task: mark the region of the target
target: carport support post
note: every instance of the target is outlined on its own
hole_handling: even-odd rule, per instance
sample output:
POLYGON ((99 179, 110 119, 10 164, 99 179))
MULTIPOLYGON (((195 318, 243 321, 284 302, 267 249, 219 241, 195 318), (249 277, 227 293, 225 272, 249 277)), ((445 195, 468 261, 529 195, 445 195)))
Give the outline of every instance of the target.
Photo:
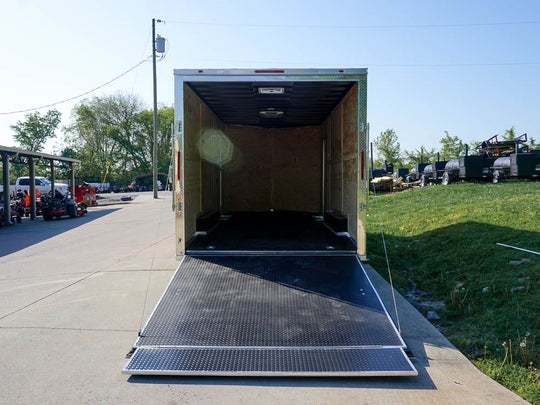
POLYGON ((29 170, 29 183, 30 205, 30 216, 31 220, 35 220, 36 216, 36 207, 35 176, 35 165, 33 156, 28 158, 29 170))
POLYGON ((71 197, 75 203, 75 179, 74 168, 73 163, 70 162, 69 166, 70 170, 70 183, 71 193, 71 197))
POLYGON ((11 215, 10 210, 10 197, 9 199, 10 194, 9 183, 10 185, 9 176, 9 155, 6 153, 2 154, 3 190, 4 190, 3 197, 3 206, 4 210, 3 223, 6 226, 10 224, 10 219, 11 215))
POLYGON ((51 159, 50 161, 51 179, 50 178, 51 184, 51 195, 53 195, 54 197, 55 183, 55 179, 54 164, 54 160, 51 159))

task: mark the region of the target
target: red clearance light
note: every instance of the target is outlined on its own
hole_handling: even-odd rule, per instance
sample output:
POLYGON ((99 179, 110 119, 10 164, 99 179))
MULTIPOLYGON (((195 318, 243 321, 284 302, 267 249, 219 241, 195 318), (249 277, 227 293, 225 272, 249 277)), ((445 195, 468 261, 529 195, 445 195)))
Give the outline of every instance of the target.
POLYGON ((198 70, 198 73, 203 73, 203 70, 198 70))
POLYGON ((284 73, 284 70, 281 70, 271 69, 269 70, 256 70, 253 72, 258 73, 284 73))
POLYGON ((339 73, 344 73, 344 70, 340 69, 342 70, 338 70, 339 73))

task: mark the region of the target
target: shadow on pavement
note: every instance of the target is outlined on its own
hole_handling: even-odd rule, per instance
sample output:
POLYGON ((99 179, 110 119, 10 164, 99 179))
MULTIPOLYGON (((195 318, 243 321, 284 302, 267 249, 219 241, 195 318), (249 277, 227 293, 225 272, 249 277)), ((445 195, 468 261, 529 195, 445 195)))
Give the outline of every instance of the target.
POLYGON ((22 222, 6 227, 0 227, 0 257, 2 257, 26 248, 30 246, 93 221, 105 216, 119 209, 119 208, 107 209, 96 211, 91 211, 83 216, 74 218, 65 217, 49 221, 45 221, 40 217, 33 221, 28 218, 24 218, 22 222))
POLYGON ((321 377, 220 377, 150 376, 132 376, 128 379, 128 383, 143 384, 186 385, 217 386, 215 385, 238 386, 271 387, 315 387, 340 388, 404 389, 433 390, 437 388, 425 369, 416 364, 419 373, 418 376, 412 377, 337 377, 333 378, 321 377))

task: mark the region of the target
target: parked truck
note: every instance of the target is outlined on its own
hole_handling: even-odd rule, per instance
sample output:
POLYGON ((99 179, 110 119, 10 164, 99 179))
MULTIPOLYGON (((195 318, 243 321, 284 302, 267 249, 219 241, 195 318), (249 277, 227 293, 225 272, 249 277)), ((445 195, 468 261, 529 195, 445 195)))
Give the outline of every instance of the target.
MULTIPOLYGON (((28 176, 18 177, 14 185, 10 185, 10 189, 7 195, 14 196, 18 192, 30 191, 30 179, 28 176)), ((35 176, 35 188, 39 193, 41 195, 47 195, 51 190, 51 182, 47 178, 43 177, 39 177, 35 176)), ((56 190, 65 196, 69 193, 69 186, 63 183, 55 182, 54 186, 56 190)), ((3 192, 3 187, 4 186, 0 185, 0 192, 3 192)))

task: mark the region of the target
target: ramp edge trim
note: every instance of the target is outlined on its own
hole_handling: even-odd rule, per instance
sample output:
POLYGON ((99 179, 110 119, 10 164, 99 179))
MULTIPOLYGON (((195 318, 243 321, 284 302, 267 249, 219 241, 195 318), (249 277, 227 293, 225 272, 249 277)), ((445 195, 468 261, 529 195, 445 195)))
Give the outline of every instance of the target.
POLYGON ((224 350, 220 348, 211 349, 146 347, 137 349, 122 371, 123 374, 142 375, 213 376, 236 376, 301 377, 325 377, 348 376, 352 377, 385 376, 415 376, 419 374, 402 348, 379 348, 335 350, 289 350, 281 348, 278 350, 245 348, 241 350, 224 350), (387 364, 389 360, 392 364, 391 368, 374 367, 372 363, 387 364), (382 363, 380 356, 384 357, 382 363))

